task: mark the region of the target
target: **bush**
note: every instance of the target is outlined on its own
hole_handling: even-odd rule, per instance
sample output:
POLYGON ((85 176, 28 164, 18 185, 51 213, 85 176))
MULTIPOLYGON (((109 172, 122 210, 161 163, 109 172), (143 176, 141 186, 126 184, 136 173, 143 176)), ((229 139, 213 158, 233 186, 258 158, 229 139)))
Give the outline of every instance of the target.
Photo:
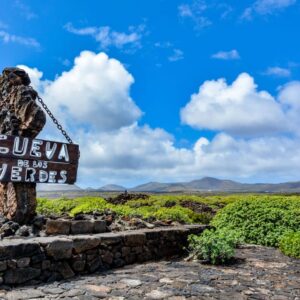
POLYGON ((163 207, 159 208, 152 216, 157 219, 162 220, 169 220, 187 223, 192 223, 193 221, 194 214, 190 209, 184 208, 180 206, 174 206, 169 208, 163 207))
POLYGON ((297 232, 289 232, 283 235, 280 240, 279 246, 281 251, 286 255, 296 258, 300 258, 300 233, 299 231, 297 232))
POLYGON ((190 235, 188 238, 189 244, 189 248, 193 256, 206 261, 212 264, 223 264, 227 262, 234 256, 235 250, 236 245, 241 241, 237 233, 232 231, 227 231, 221 230, 217 231, 211 230, 205 230, 200 236, 194 235, 190 235))
POLYGON ((172 207, 165 207, 166 203, 170 203, 170 199, 166 197, 163 199, 141 199, 128 201, 126 204, 113 204, 100 197, 87 197, 83 197, 72 199, 54 199, 52 200, 44 198, 38 199, 37 211, 41 214, 48 215, 54 214, 59 215, 64 214, 68 214, 73 217, 74 216, 81 213, 90 213, 97 212, 101 213, 107 210, 114 211, 117 215, 127 217, 138 217, 146 220, 155 219, 165 221, 177 221, 183 223, 199 223, 208 224, 211 219, 211 215, 208 213, 195 213, 190 209, 177 205, 175 200, 172 207))
POLYGON ((76 202, 74 200, 61 198, 61 199, 50 200, 45 198, 39 198, 37 201, 37 212, 41 214, 48 215, 54 214, 59 215, 63 214, 64 213, 69 213, 70 210, 76 206, 76 202))
POLYGON ((79 198, 78 197, 76 205, 70 210, 69 215, 72 216, 83 213, 102 212, 106 209, 108 208, 108 203, 102 198, 83 198, 82 197, 83 201, 78 201, 79 198))
POLYGON ((269 196, 254 196, 251 198, 248 197, 230 204, 219 211, 211 223, 214 227, 221 229, 238 231, 245 241, 245 242, 269 246, 278 246, 280 237, 288 231, 300 231, 300 201, 299 197, 269 196))

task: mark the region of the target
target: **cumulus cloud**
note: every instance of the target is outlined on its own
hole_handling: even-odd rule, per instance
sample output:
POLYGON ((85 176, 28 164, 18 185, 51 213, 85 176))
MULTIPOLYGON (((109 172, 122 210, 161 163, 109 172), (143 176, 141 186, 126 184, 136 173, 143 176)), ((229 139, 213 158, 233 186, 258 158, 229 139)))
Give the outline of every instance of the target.
MULTIPOLYGON (((74 66, 68 71, 64 72, 53 81, 48 81, 43 87, 43 95, 49 104, 50 108, 59 115, 68 120, 71 125, 73 120, 78 124, 90 126, 100 131, 114 130, 124 126, 130 125, 140 117, 142 113, 130 96, 130 88, 134 81, 132 76, 119 61, 109 58, 106 54, 102 53, 96 54, 89 51, 84 51, 74 60, 74 66)), ((35 69, 30 72, 33 79, 33 83, 39 90, 42 84, 37 82, 41 77, 42 73, 35 69)))
POLYGON ((293 109, 296 108, 300 108, 300 81, 292 81, 281 87, 279 95, 279 99, 282 104, 287 105, 293 109))
POLYGON ((256 178, 256 180, 263 180, 269 182, 273 180, 298 180, 300 173, 297 169, 300 167, 300 163, 298 158, 300 154, 299 145, 300 147, 300 140, 297 138, 293 138, 282 136, 266 136, 252 139, 234 138, 227 134, 221 133, 214 137, 212 141, 201 142, 201 145, 195 154, 196 158, 196 164, 201 171, 205 170, 208 175, 213 176, 216 174, 223 177, 256 178))
POLYGON ((279 93, 278 98, 283 108, 286 113, 286 117, 289 122, 290 130, 300 135, 300 121, 299 117, 300 113, 300 81, 293 81, 288 83, 281 87, 279 93))
POLYGON ((181 119, 183 123, 199 129, 206 129, 224 131, 232 134, 245 135, 253 135, 271 133, 287 130, 287 124, 284 112, 283 112, 279 103, 266 91, 257 91, 257 87, 252 77, 246 73, 241 73, 231 85, 226 83, 224 78, 205 82, 201 85, 197 94, 193 94, 190 101, 181 111, 181 119))
POLYGON ((262 74, 267 75, 279 77, 287 77, 291 76, 291 71, 289 69, 280 67, 270 67, 262 74))
MULTIPOLYGON (((229 86, 224 79, 205 82, 182 111, 182 116, 190 114, 193 108, 196 113, 190 120, 197 123, 195 127, 211 129, 211 124, 222 131, 210 139, 200 136, 191 148, 177 147, 173 136, 161 128, 152 128, 148 125, 139 126, 138 121, 141 111, 130 96, 130 87, 134 81, 133 77, 118 60, 110 58, 105 54, 84 51, 75 59, 73 67, 68 71, 56 76, 55 80, 43 80, 41 70, 21 66, 31 75, 32 83, 40 92, 45 101, 55 113, 59 112, 59 120, 64 122, 68 129, 72 130, 74 141, 80 144, 81 153, 78 184, 85 186, 99 186, 108 183, 130 184, 152 180, 161 181, 176 181, 189 180, 205 176, 213 176, 236 179, 256 179, 267 181, 292 180, 300 175, 300 140, 298 136, 286 136, 279 131, 286 129, 285 119, 289 118, 293 121, 299 115, 300 103, 299 98, 300 82, 293 82, 281 87, 277 100, 266 91, 258 91, 253 79, 247 74, 242 74, 229 86), (261 136, 250 137, 233 136, 232 132, 252 133, 256 131, 261 133, 261 136), (207 112, 210 118, 205 119, 207 112)), ((62 139, 54 129, 43 134, 41 137, 62 139)))
POLYGON ((255 14, 262 15, 268 15, 276 13, 281 11, 295 4, 297 0, 257 0, 250 6, 245 9, 242 15, 242 19, 252 19, 252 18, 255 14))
POLYGON ((240 56, 237 50, 235 49, 234 49, 230 51, 220 51, 212 55, 211 57, 215 59, 228 60, 235 60, 240 59, 240 56))
POLYGON ((175 147, 173 138, 162 129, 145 128, 135 125, 118 131, 116 135, 88 136, 82 136, 82 154, 80 180, 87 185, 92 181, 97 182, 111 182, 126 183, 152 181, 179 181, 190 180, 204 176, 210 176, 235 179, 244 181, 253 180, 269 182, 273 181, 294 180, 300 177, 299 171, 300 139, 281 136, 268 136, 249 139, 241 138, 236 138, 224 133, 217 134, 212 140, 202 137, 198 139, 191 149, 175 147), (95 142, 89 143, 85 142, 90 138, 95 142))
POLYGON ((15 43, 23 45, 30 47, 36 48, 40 48, 40 44, 39 43, 36 39, 29 37, 25 37, 12 34, 7 31, 3 30, 0 30, 0 40, 1 40, 5 43, 15 43))
POLYGON ((189 151, 182 149, 175 149, 173 142, 173 137, 164 130, 159 128, 153 129, 147 125, 143 126, 139 126, 135 123, 130 126, 124 127, 113 133, 108 132, 97 135, 97 139, 93 139, 92 136, 82 136, 83 139, 91 139, 90 143, 85 145, 89 148, 90 156, 85 156, 84 162, 87 167, 94 168, 101 166, 101 168, 108 168, 136 170, 157 170, 172 169, 175 165, 179 166, 187 162, 189 151), (95 160, 99 163, 95 165, 95 160))
POLYGON ((140 25, 136 27, 131 26, 128 33, 123 32, 119 32, 112 30, 109 26, 97 27, 90 27, 76 28, 70 23, 65 24, 65 29, 71 33, 78 35, 85 35, 93 37, 99 44, 102 49, 107 49, 111 47, 115 47, 121 49, 128 45, 132 48, 141 48, 141 41, 145 29, 145 25, 140 25))

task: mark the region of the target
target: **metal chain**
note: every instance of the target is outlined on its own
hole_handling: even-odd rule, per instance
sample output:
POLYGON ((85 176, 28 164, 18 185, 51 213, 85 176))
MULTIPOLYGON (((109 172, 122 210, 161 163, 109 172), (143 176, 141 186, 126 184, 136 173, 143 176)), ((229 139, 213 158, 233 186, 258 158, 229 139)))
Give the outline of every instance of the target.
POLYGON ((37 98, 38 100, 41 104, 44 109, 52 120, 55 125, 56 125, 58 129, 70 144, 73 144, 73 142, 72 140, 67 133, 63 128, 62 126, 54 116, 42 99, 37 93, 37 98))

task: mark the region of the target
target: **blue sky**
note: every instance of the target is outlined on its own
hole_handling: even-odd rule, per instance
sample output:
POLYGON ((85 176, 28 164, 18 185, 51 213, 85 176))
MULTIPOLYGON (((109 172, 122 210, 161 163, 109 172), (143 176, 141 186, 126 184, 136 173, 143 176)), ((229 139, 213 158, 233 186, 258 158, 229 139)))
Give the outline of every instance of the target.
MULTIPOLYGON (((23 65, 35 79, 35 86, 73 135, 75 140, 82 145, 82 159, 78 183, 83 186, 97 186, 113 182, 129 186, 149 180, 172 181, 188 180, 208 175, 239 180, 246 182, 261 181, 275 182, 300 179, 298 160, 299 134, 297 120, 300 104, 297 96, 300 89, 300 43, 297 33, 300 26, 300 4, 294 0, 221 1, 136 1, 41 1, 1 0, 0 23, 0 67, 23 65), (95 80, 93 87, 88 84, 90 66, 95 80), (102 63, 95 67, 99 61, 108 63, 119 62, 108 70, 102 63), (71 89, 77 84, 77 80, 87 82, 77 89, 71 89), (83 110, 84 105, 95 106, 94 110, 83 110), (261 95, 260 91, 267 91, 269 96, 261 95), (115 80, 110 79, 111 73, 115 74, 115 80), (227 83, 217 80, 223 77, 227 83), (205 81, 212 84, 203 87, 205 81), (103 52, 106 56, 98 56, 103 52)), ((49 124, 44 137, 54 136, 60 138, 49 124)))

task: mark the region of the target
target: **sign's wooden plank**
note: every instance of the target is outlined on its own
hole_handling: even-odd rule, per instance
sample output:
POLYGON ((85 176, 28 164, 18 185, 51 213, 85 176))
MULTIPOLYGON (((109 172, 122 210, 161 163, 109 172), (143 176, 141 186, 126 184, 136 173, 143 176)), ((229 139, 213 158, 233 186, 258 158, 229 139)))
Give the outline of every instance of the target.
POLYGON ((12 136, 6 135, 0 135, 0 156, 3 157, 21 159, 35 159, 47 161, 60 162, 77 163, 79 158, 79 146, 75 144, 60 143, 60 142, 42 140, 40 139, 33 139, 25 137, 12 136))
POLYGON ((0 135, 0 182, 25 182, 48 183, 65 183, 72 184, 76 182, 79 156, 79 145, 67 144, 51 141, 21 137, 4 135, 0 135))
POLYGON ((51 162, 36 160, 18 160, 7 158, 0 158, 0 182, 25 182, 48 183, 66 183, 71 184, 76 181, 77 171, 77 164, 66 164, 51 162))

